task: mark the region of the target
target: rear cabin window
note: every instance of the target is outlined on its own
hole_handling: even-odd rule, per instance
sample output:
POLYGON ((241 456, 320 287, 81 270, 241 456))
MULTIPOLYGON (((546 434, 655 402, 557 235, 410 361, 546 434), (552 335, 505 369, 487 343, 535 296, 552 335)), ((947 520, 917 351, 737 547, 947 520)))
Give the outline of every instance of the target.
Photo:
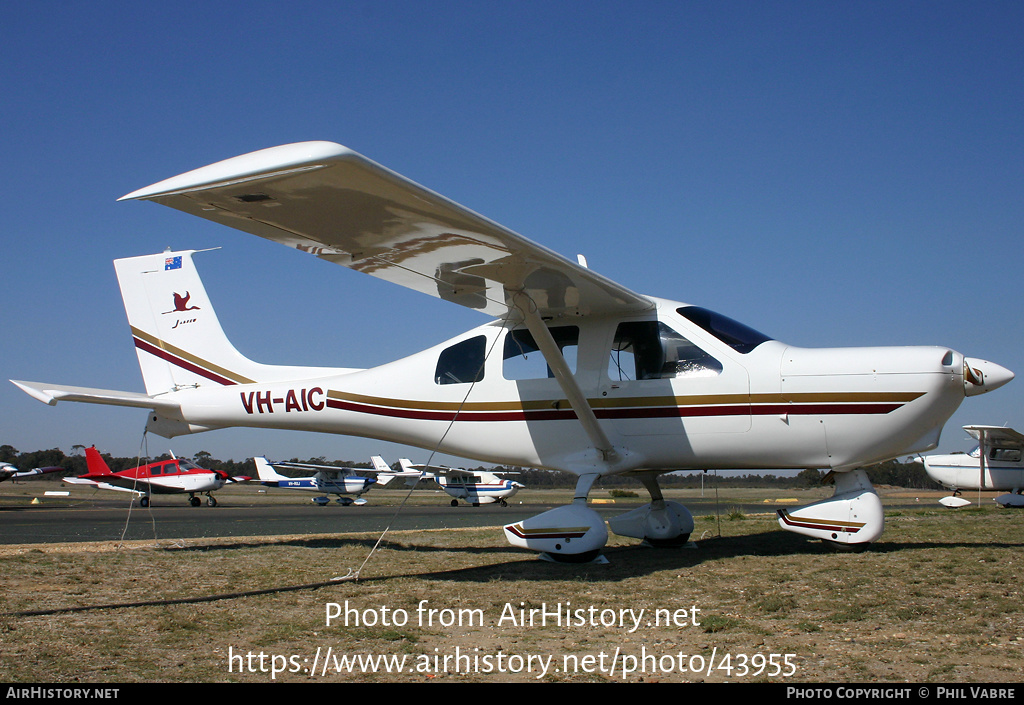
POLYGON ((472 383, 482 381, 484 373, 484 364, 486 353, 486 340, 484 336, 477 336, 453 345, 443 351, 439 356, 434 377, 438 385, 472 383))
POLYGON ((611 381, 663 379, 681 377, 716 376, 722 371, 721 363, 680 334, 660 321, 635 321, 620 323, 617 329, 611 352, 608 371, 611 381))
POLYGON ((1013 449, 993 448, 990 453, 990 459, 995 460, 1013 462, 1019 462, 1021 459, 1021 450, 1017 449, 1013 449))
MULTIPOLYGON (((549 367, 532 334, 528 329, 518 329, 509 332, 505 339, 503 357, 502 376, 507 380, 521 380, 551 378, 553 374, 549 367)), ((577 353, 579 338, 579 328, 575 326, 563 326, 549 329, 570 370, 575 374, 577 353)))

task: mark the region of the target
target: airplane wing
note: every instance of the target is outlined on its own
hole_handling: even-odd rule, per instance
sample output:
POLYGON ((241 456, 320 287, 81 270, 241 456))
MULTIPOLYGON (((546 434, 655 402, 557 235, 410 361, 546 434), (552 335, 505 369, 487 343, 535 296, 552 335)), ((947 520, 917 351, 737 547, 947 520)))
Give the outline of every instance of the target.
MULTIPOLYGON (((133 493, 137 495, 145 495, 144 490, 130 488, 105 482, 96 481, 77 477, 65 477, 62 481, 69 484, 90 485, 100 489, 120 491, 133 493)), ((149 484, 141 481, 134 483, 139 487, 145 487, 149 484)))
POLYGON ((324 472, 328 474, 339 475, 343 476, 356 473, 370 473, 375 472, 369 469, 359 468, 352 468, 340 466, 287 461, 266 461, 272 468, 284 468, 294 470, 299 470, 313 472, 324 472))
POLYGON ((0 469, 0 482, 12 479, 19 479, 66 470, 65 468, 58 466, 53 466, 33 469, 25 471, 18 471, 15 466, 5 464, 0 469))
POLYGON ((1024 449, 1024 435, 1011 428, 996 426, 972 425, 963 427, 972 437, 980 441, 981 433, 985 434, 985 443, 988 448, 1015 449, 1024 449))
POLYGON ((118 200, 150 200, 311 253, 318 257, 495 316, 506 315, 511 294, 525 289, 543 317, 646 310, 654 305, 646 298, 449 200, 344 147, 330 142, 304 142, 261 150, 203 167, 130 193, 118 200))
POLYGON ((408 473, 417 472, 427 473, 429 475, 438 475, 457 480, 471 480, 476 478, 476 474, 463 468, 456 468, 447 466, 443 466, 420 464, 413 464, 407 459, 400 459, 400 466, 408 473))

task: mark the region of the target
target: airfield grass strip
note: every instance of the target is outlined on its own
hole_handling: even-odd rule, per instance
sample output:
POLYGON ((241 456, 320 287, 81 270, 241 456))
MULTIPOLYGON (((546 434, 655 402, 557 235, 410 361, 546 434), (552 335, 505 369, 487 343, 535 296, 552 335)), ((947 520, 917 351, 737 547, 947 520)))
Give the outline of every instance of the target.
MULTIPOLYGON (((58 614, 79 613, 104 610, 131 609, 144 607, 207 603, 262 595, 313 590, 346 582, 368 582, 359 576, 359 572, 354 572, 350 570, 350 574, 323 581, 297 585, 266 588, 240 592, 183 598, 140 601, 124 603, 110 603, 95 605, 85 605, 35 610, 26 610, 0 613, 0 617, 52 616, 58 614)), ((292 539, 288 536, 274 536, 255 542, 259 545, 273 545, 279 541, 292 539)), ((475 530, 475 527, 463 527, 446 530, 425 530, 426 532, 443 531, 460 531, 475 530)), ((336 538, 336 535, 308 535, 313 539, 324 537, 336 538)), ((410 533, 424 533, 423 529, 417 532, 402 531, 393 533, 401 534, 410 533)), ((125 546, 121 543, 119 549, 125 546)))
POLYGON ((261 595, 318 589, 343 582, 349 582, 357 580, 357 576, 347 576, 322 582, 300 585, 275 587, 242 592, 187 598, 154 600, 125 603, 111 603, 105 604, 10 612, 0 614, 5 617, 46 616, 64 613, 74 613, 112 609, 119 609, 186 604, 193 604, 213 602, 261 595))

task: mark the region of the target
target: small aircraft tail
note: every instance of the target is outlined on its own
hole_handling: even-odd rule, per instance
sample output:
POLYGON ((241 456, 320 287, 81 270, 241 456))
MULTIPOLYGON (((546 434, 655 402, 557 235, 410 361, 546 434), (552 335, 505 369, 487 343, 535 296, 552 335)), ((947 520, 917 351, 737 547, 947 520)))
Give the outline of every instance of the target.
POLYGON ((371 462, 374 469, 379 473, 391 473, 393 472, 391 468, 381 456, 371 456, 371 462))
POLYGON ((201 432, 210 428, 181 421, 181 401, 174 392, 212 385, 261 384, 342 375, 357 371, 349 368, 336 368, 266 365, 251 361, 238 352, 226 337, 192 260, 193 249, 115 260, 114 264, 146 389, 144 393, 14 380, 14 384, 34 398, 51 406, 63 400, 149 409, 155 412, 149 419, 146 429, 168 438, 187 433, 201 432))
MULTIPOLYGON (((420 473, 407 467, 402 464, 402 471, 398 472, 393 471, 386 463, 381 456, 372 456, 371 461, 377 473, 377 482, 383 486, 386 486, 396 480, 404 480, 406 487, 414 487, 418 482, 420 478, 420 473)), ((406 460, 403 462, 407 463, 410 461, 406 460)))
POLYGON ((282 475, 275 471, 265 457, 255 457, 254 460, 256 467, 259 480, 265 482, 276 482, 289 479, 288 477, 282 475))
POLYGON ((95 476, 112 475, 113 473, 100 454, 94 446, 90 446, 85 450, 87 464, 88 476, 95 476))
POLYGON ((430 471, 430 468, 424 465, 419 466, 422 470, 417 468, 408 458, 402 458, 398 460, 401 468, 401 474, 407 476, 415 476, 424 479, 432 479, 436 481, 438 477, 436 473, 430 471))
POLYGON ((114 264, 148 396, 210 384, 228 385, 269 382, 347 372, 352 370, 266 365, 254 362, 239 353, 226 336, 193 261, 194 249, 114 260, 114 264))

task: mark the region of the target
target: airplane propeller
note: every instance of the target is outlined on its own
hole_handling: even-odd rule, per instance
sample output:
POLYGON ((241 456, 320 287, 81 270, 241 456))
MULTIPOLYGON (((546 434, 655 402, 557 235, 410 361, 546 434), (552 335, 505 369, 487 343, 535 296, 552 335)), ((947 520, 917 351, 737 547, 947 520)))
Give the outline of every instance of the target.
POLYGON ((964 357, 963 375, 965 396, 974 396, 991 391, 1004 385, 1014 378, 1014 374, 1007 369, 997 364, 975 358, 964 357))

